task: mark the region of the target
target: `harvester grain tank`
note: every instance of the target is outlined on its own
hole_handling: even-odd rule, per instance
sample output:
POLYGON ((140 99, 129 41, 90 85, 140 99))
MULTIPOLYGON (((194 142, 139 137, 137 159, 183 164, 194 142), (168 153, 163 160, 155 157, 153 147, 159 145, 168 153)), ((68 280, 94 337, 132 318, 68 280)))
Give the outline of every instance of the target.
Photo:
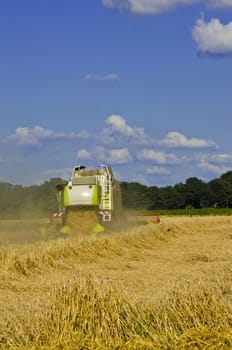
POLYGON ((79 165, 74 167, 71 178, 68 182, 59 184, 56 186, 58 193, 59 213, 53 213, 54 216, 62 216, 63 225, 60 232, 64 233, 81 231, 98 232, 102 232, 107 227, 111 226, 121 218, 122 212, 120 184, 114 177, 111 167, 106 165, 102 166, 98 169, 87 169, 84 165, 79 165))

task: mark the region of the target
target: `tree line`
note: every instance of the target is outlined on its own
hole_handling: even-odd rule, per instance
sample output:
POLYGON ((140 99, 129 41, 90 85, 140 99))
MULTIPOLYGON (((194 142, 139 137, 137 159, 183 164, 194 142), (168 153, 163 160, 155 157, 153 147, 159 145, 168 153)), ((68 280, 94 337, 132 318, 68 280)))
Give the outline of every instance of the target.
MULTIPOLYGON (((202 208, 232 208, 232 171, 228 171, 219 177, 208 182, 205 182, 195 177, 188 178, 185 183, 179 183, 173 186, 160 187, 154 186, 148 186, 135 182, 121 182, 122 202, 124 208, 131 209, 156 210, 184 209, 189 208, 199 209, 202 208)), ((15 216, 33 216, 31 215, 42 216, 47 215, 49 212, 58 210, 56 184, 63 180, 59 178, 52 178, 40 185, 36 185, 25 187, 21 185, 13 185, 9 183, 0 183, 0 191, 1 195, 0 206, 0 217, 15 216)))
POLYGON ((208 208, 232 208, 232 171, 228 171, 219 178, 214 179, 208 182, 205 182, 195 177, 188 178, 185 183, 179 183, 173 186, 160 187, 142 185, 138 183, 131 183, 123 182, 121 183, 123 206, 127 208, 153 210, 162 209, 166 210, 191 208, 195 209, 208 208))

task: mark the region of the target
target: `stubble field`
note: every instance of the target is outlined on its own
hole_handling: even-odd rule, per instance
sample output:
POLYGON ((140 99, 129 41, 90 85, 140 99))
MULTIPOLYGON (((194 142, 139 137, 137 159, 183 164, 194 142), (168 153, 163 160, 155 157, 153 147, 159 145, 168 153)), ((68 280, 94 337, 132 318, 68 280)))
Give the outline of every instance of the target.
POLYGON ((106 349, 232 349, 232 216, 216 217, 163 217, 160 224, 134 227, 120 232, 97 236, 89 235, 43 242, 39 240, 38 232, 39 222, 0 221, 0 349, 45 350, 106 349), (27 243, 14 245, 14 241, 27 243))

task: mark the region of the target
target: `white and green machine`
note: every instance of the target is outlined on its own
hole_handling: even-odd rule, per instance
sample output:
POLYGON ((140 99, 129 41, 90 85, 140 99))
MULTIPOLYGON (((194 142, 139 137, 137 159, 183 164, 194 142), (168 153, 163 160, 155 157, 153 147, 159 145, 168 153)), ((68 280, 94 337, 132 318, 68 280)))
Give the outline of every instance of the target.
POLYGON ((82 165, 78 165, 73 169, 71 179, 66 183, 61 183, 56 186, 58 193, 59 213, 62 214, 63 226, 60 231, 64 233, 81 231, 102 232, 107 227, 119 220, 122 212, 121 199, 120 184, 114 177, 111 167, 106 165, 102 166, 98 169, 88 169, 82 165))

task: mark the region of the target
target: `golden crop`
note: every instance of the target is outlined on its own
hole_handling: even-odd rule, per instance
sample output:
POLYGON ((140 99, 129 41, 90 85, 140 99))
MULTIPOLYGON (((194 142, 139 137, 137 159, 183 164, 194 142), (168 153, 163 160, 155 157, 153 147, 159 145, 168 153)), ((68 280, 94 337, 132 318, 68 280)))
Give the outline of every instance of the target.
MULTIPOLYGON (((71 238, 20 244, 5 244, 0 246, 0 349, 45 350, 61 349, 66 350, 87 349, 91 350, 126 349, 130 350, 161 349, 232 349, 232 217, 223 217, 161 218, 161 224, 133 227, 123 231, 98 236, 88 235, 71 238)), ((0 222, 0 237, 6 237, 8 232, 23 236, 23 228, 17 231, 17 221, 13 222, 0 222)), ((37 239, 36 228, 31 224, 25 228, 27 238, 29 233, 37 239)))

